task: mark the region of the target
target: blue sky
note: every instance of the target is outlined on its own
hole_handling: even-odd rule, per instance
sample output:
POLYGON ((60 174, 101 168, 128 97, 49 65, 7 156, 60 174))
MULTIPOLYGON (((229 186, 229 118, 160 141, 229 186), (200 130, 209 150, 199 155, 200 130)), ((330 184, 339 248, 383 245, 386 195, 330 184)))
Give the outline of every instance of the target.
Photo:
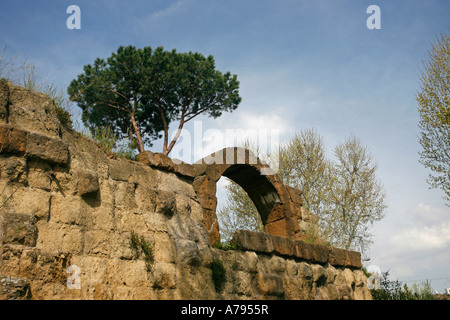
MULTIPOLYGON (((121 45, 163 47, 181 52, 192 51, 214 56, 218 70, 236 73, 241 84, 240 91, 243 101, 238 109, 215 120, 199 116, 203 132, 223 132, 228 129, 279 129, 281 143, 302 128, 314 127, 323 135, 330 154, 335 144, 354 133, 368 147, 379 165, 378 175, 386 190, 388 205, 385 218, 374 226, 375 242, 370 250, 371 264, 377 264, 383 271, 390 270, 391 276, 403 281, 443 278, 431 282, 439 291, 450 286, 450 210, 444 204, 440 190, 430 190, 425 182, 428 172, 418 162, 418 119, 415 96, 419 88, 418 74, 431 42, 439 32, 445 32, 450 24, 450 2, 446 0, 415 1, 397 0, 383 1, 322 0, 290 1, 247 0, 109 1, 19 1, 2 0, 0 4, 0 47, 6 46, 8 55, 21 57, 36 65, 46 79, 64 88, 82 71, 82 67, 98 57, 107 58, 121 45), (72 3, 81 8, 81 30, 70 30, 66 28, 67 8, 72 3), (374 4, 381 8, 381 30, 370 30, 366 27, 367 7, 374 4)), ((205 133, 202 137, 211 149, 226 146, 205 133)), ((199 154, 194 150, 186 161, 193 162, 199 154)), ((152 151, 160 151, 161 143, 156 142, 152 151)), ((80 115, 76 107, 72 110, 76 119, 80 115)), ((193 133, 194 122, 185 127, 193 133)))

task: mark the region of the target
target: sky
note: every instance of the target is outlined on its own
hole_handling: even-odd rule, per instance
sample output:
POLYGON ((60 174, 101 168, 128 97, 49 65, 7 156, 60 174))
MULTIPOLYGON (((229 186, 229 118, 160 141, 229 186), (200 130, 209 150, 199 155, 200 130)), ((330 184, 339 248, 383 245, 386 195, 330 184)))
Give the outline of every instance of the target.
MULTIPOLYGON (((418 76, 427 57, 430 44, 440 32, 446 32, 450 25, 450 2, 446 0, 360 0, 239 0, 132 0, 128 1, 108 0, 42 0, 38 1, 2 0, 0 4, 0 46, 7 56, 23 58, 37 67, 42 78, 64 89, 82 72, 84 65, 91 64, 99 57, 106 59, 122 45, 163 47, 167 50, 175 49, 179 52, 191 51, 213 56, 218 70, 236 74, 240 83, 241 105, 234 111, 214 120, 202 115, 186 125, 178 148, 170 155, 191 163, 222 147, 235 145, 246 134, 255 133, 260 144, 284 143, 302 128, 315 128, 322 135, 330 157, 334 146, 354 133, 367 147, 378 164, 378 178, 385 188, 388 206, 384 219, 373 226, 374 242, 368 253, 370 260, 363 263, 367 266, 378 266, 382 272, 389 271, 392 278, 410 284, 430 280, 433 287, 440 292, 450 285, 450 208, 445 205, 442 191, 429 188, 426 181, 429 172, 419 163, 418 120, 416 97, 420 84, 418 76), (71 4, 80 7, 80 29, 70 29, 67 24, 74 12, 66 10, 71 4), (380 8, 379 29, 368 28, 374 11, 366 11, 371 4, 380 8)), ((160 153, 162 146, 161 141, 156 141, 150 150, 160 153)), ((71 110, 74 120, 79 119, 80 111, 75 105, 71 110)))

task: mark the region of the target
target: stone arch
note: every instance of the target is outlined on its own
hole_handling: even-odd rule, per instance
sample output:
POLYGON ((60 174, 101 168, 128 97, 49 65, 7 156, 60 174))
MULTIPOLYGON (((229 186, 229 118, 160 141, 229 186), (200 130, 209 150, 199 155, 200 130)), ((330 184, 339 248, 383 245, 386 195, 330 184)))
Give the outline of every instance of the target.
POLYGON ((299 191, 285 186, 273 170, 247 149, 235 147, 233 148, 226 148, 212 154, 194 163, 195 175, 193 185, 203 209, 203 216, 205 225, 211 245, 220 240, 219 227, 216 214, 217 201, 216 194, 216 185, 221 176, 225 176, 240 185, 248 194, 254 203, 260 215, 266 233, 293 239, 301 239, 299 224, 297 220, 301 217, 301 196, 299 191))

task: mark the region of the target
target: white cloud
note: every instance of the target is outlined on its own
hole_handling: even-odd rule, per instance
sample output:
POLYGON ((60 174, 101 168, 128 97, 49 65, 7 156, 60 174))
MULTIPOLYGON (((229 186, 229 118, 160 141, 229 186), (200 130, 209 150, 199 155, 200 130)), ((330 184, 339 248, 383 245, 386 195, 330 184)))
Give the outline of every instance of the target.
MULTIPOLYGON (((240 127, 246 130, 256 130, 260 131, 269 130, 278 130, 280 134, 284 134, 293 130, 289 122, 289 117, 285 117, 285 113, 281 117, 278 112, 268 112, 260 114, 256 114, 253 112, 242 112, 240 116, 239 123, 240 127)), ((285 108, 282 107, 276 108, 281 111, 285 108)))
POLYGON ((450 246, 450 222, 448 221, 438 225, 419 227, 415 227, 403 230, 391 237, 388 243, 392 248, 394 250, 400 252, 415 252, 442 249, 450 246))
POLYGON ((188 1, 184 0, 180 0, 176 1, 168 7, 158 11, 151 13, 147 20, 149 20, 153 22, 158 22, 162 20, 166 19, 173 15, 178 13, 181 9, 188 1))
POLYGON ((415 223, 419 223, 427 225, 438 223, 448 220, 449 222, 450 218, 449 211, 442 208, 435 207, 424 203, 420 203, 412 209, 413 217, 412 217, 415 223))
POLYGON ((170 156, 192 163, 217 151, 227 147, 241 146, 247 140, 260 148, 262 152, 271 151, 281 142, 282 136, 290 133, 293 130, 288 118, 285 118, 274 112, 256 114, 245 111, 244 112, 232 114, 225 114, 221 117, 217 119, 211 119, 205 118, 201 120, 195 120, 187 125, 183 131, 179 140, 170 156))
MULTIPOLYGON (((431 205, 425 202, 421 202, 408 209, 404 203, 396 203, 390 214, 377 225, 376 237, 371 252, 371 264, 379 265, 383 272, 388 271, 391 279, 403 281, 410 280, 436 278, 448 276, 448 268, 450 261, 450 219, 449 210, 442 206, 431 205)), ((445 285, 438 281, 431 283, 440 291, 445 285)))

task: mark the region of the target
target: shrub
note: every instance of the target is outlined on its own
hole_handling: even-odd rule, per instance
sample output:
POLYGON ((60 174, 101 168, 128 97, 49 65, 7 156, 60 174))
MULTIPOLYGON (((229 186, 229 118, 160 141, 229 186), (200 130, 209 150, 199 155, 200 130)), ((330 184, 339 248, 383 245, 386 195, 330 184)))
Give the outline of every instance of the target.
POLYGON ((387 272, 382 273, 382 278, 380 282, 381 288, 377 289, 372 289, 371 293, 374 300, 433 300, 434 298, 432 291, 431 285, 428 281, 421 285, 414 284, 411 288, 397 280, 394 281, 389 279, 389 271, 385 271, 387 272))
POLYGON ((226 281, 226 270, 222 262, 218 260, 214 260, 211 265, 212 275, 212 277, 216 291, 217 291, 221 290, 223 286, 226 281))
POLYGON ((242 248, 242 247, 238 242, 228 241, 224 242, 216 241, 213 245, 212 247, 218 249, 227 251, 228 250, 241 250, 242 248))
POLYGON ((146 263, 147 271, 151 271, 151 265, 153 264, 154 260, 153 251, 152 247, 149 242, 147 242, 143 236, 139 237, 136 233, 132 232, 131 233, 131 237, 129 243, 130 243, 130 247, 135 251, 135 258, 139 258, 142 252, 144 255, 144 259, 146 263))

